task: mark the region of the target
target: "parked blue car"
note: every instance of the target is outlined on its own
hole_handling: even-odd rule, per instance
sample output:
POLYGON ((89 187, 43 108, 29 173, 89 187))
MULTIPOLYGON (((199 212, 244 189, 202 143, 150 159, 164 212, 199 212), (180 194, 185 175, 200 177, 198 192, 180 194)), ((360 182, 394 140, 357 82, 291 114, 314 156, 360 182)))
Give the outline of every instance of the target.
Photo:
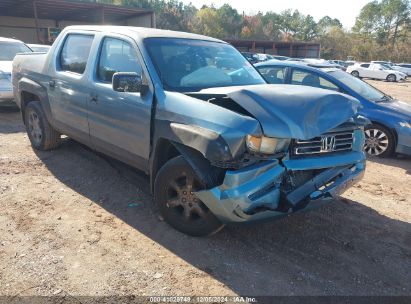
POLYGON ((397 153, 411 155, 411 104, 394 99, 365 82, 339 69, 332 68, 318 69, 301 64, 273 61, 268 61, 254 65, 269 84, 281 84, 302 85, 316 87, 336 91, 350 95, 358 99, 362 105, 362 109, 358 112, 369 119, 372 123, 365 128, 366 143, 365 144, 365 150, 369 155, 387 157, 397 153))

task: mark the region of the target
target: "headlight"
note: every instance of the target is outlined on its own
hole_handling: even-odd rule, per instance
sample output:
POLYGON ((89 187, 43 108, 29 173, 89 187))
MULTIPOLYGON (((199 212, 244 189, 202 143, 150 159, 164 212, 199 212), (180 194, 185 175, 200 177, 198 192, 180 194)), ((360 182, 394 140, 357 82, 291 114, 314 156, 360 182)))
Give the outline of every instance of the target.
POLYGON ((246 139, 247 148, 253 152, 267 154, 273 154, 287 151, 290 143, 290 139, 284 139, 267 137, 263 136, 264 137, 259 137, 248 135, 246 139))

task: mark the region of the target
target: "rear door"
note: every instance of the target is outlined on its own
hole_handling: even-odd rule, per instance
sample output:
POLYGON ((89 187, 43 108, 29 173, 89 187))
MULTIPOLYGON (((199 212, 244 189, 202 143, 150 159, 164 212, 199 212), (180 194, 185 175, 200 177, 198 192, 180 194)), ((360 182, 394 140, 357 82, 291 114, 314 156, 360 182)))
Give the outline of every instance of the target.
POLYGON ((69 135, 88 144, 89 138, 89 130, 87 118, 87 99, 89 95, 86 79, 86 70, 90 53, 94 38, 94 35, 79 33, 68 33, 56 52, 53 66, 51 76, 47 84, 48 88, 48 95, 50 99, 51 110, 54 118, 62 130, 69 135))
POLYGON ((286 72, 287 68, 283 66, 261 66, 256 68, 258 69, 258 70, 266 81, 270 84, 284 84, 286 79, 286 72))
POLYGON ((95 71, 91 81, 92 87, 88 100, 88 119, 92 144, 96 149, 120 159, 134 166, 145 169, 148 164, 150 145, 151 111, 153 94, 150 90, 145 93, 117 92, 112 89, 112 77, 115 72, 135 72, 148 82, 147 72, 143 72, 142 58, 134 41, 126 36, 122 37, 104 36, 100 38, 98 55, 95 62, 95 71))
POLYGON ((313 72, 309 71, 302 70, 297 68, 293 68, 291 74, 291 83, 289 84, 297 85, 301 85, 314 87, 331 90, 336 91, 340 91, 339 87, 323 77, 313 72))

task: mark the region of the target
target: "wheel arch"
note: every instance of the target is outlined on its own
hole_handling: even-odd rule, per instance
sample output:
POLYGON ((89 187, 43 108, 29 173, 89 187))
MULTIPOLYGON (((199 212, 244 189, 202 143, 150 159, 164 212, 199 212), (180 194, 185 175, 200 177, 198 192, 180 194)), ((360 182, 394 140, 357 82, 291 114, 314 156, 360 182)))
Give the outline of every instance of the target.
POLYGON ((18 97, 20 98, 19 102, 22 115, 23 122, 25 123, 24 112, 27 104, 33 101, 39 101, 41 104, 47 118, 49 122, 52 121, 51 110, 46 88, 45 88, 38 83, 34 81, 27 78, 22 78, 18 84, 18 89, 20 93, 18 97))
POLYGON ((209 160, 207 160, 201 152, 189 146, 164 138, 159 138, 156 143, 153 152, 150 163, 151 163, 150 170, 150 189, 152 193, 154 189, 154 182, 160 169, 171 159, 181 155, 183 156, 197 174, 203 181, 207 180, 206 174, 214 173, 218 175, 222 169, 218 168, 220 170, 209 170, 213 168, 217 169, 217 167, 212 166, 209 160))
POLYGON ((374 124, 381 126, 385 128, 390 131, 394 138, 394 143, 396 148, 398 141, 398 134, 395 128, 388 125, 379 121, 375 120, 371 120, 371 123, 374 124))

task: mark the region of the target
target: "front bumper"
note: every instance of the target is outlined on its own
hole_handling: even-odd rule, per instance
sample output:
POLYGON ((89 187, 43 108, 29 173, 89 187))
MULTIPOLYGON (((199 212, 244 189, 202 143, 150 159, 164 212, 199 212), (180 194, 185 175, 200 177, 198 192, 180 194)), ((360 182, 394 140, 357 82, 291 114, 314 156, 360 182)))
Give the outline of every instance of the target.
POLYGON ((245 222, 281 216, 302 209, 309 209, 331 200, 362 178, 365 170, 365 156, 363 152, 354 151, 335 155, 286 160, 281 163, 277 160, 269 161, 235 171, 227 171, 222 185, 208 190, 197 192, 197 196, 213 213, 222 223, 239 222, 245 222), (280 187, 291 171, 304 171, 306 170, 321 170, 321 172, 308 181, 285 194, 280 187))

